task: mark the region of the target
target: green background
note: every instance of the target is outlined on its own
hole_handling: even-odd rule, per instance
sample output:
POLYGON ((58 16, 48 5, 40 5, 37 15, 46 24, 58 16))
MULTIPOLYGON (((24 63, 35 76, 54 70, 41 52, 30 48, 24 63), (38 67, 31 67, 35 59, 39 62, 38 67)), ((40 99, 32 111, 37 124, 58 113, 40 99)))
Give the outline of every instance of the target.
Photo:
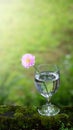
POLYGON ((26 69, 22 67, 21 62, 21 58, 23 54, 30 53, 36 56, 36 64, 47 63, 52 62, 53 64, 55 63, 59 65, 60 69, 61 80, 60 83, 60 87, 58 91, 52 98, 52 102, 59 105, 73 105, 73 100, 72 102, 73 96, 73 0, 36 0, 0 0, 0 104, 4 104, 23 105, 38 105, 45 102, 45 100, 37 91, 34 84, 34 68, 26 69))

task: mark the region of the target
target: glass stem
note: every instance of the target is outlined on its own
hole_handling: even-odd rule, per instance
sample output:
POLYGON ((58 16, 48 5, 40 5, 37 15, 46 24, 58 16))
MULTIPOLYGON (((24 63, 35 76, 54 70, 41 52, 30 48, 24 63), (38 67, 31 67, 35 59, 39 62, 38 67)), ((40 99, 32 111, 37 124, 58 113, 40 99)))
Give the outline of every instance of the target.
POLYGON ((50 95, 47 99, 46 97, 47 103, 48 104, 50 104, 51 97, 50 95))

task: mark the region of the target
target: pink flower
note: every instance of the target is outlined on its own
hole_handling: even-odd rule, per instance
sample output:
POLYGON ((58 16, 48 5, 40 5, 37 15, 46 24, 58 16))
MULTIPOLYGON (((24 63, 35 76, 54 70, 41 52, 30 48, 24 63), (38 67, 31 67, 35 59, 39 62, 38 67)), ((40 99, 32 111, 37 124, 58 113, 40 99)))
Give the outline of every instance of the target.
POLYGON ((34 66, 35 62, 35 56, 32 56, 34 55, 27 53, 29 54, 25 54, 23 55, 21 60, 23 67, 27 68, 31 68, 29 67, 34 66))

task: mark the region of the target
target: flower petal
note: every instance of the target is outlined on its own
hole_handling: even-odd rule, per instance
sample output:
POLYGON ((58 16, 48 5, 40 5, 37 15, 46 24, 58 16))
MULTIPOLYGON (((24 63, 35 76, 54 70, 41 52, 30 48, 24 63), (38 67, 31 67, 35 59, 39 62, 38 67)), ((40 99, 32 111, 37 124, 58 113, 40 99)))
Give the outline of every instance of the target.
POLYGON ((34 66, 35 62, 35 56, 31 54, 28 53, 23 55, 21 60, 23 67, 27 68, 31 68, 29 67, 34 66))

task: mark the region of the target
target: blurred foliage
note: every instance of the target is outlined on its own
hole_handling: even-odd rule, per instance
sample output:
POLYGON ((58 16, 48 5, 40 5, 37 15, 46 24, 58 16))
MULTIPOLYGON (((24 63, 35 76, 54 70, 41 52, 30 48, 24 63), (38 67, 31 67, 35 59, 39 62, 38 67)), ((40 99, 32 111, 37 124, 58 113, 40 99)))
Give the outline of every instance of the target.
POLYGON ((52 100, 53 103, 60 105, 73 105, 73 100, 72 102, 73 96, 73 12, 73 1, 71 0, 49 0, 43 1, 45 0, 40 0, 35 1, 31 0, 24 1, 18 0, 10 2, 6 2, 7 0, 4 2, 0 1, 0 14, 1 18, 0 21, 0 52, 0 104, 4 104, 25 105, 39 105, 45 102, 45 100, 37 91, 34 85, 34 69, 32 68, 28 70, 26 70, 22 67, 21 62, 21 56, 25 53, 31 53, 35 55, 36 57, 36 64, 44 63, 50 63, 48 62, 56 63, 59 65, 60 69, 60 87, 57 93, 53 95, 52 100))
POLYGON ((58 102, 59 106, 60 104, 63 105, 73 105, 73 101, 72 103, 73 97, 73 78, 72 80, 73 74, 73 56, 71 55, 66 55, 66 57, 65 55, 61 61, 60 70, 60 87, 57 93, 53 96, 53 100, 54 102, 58 102))

